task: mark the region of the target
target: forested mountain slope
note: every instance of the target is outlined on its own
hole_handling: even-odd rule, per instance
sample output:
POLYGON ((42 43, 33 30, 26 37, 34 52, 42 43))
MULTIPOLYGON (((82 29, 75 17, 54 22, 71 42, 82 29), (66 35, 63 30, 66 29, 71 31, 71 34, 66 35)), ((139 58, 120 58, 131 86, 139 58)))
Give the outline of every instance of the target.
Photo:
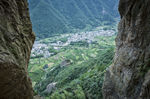
POLYGON ((106 25, 114 23, 114 18, 118 17, 117 7, 118 5, 118 0, 29 0, 29 2, 30 14, 33 25, 34 32, 36 33, 37 37, 43 38, 54 35, 62 33, 72 32, 76 32, 79 30, 88 30, 101 25, 106 25))

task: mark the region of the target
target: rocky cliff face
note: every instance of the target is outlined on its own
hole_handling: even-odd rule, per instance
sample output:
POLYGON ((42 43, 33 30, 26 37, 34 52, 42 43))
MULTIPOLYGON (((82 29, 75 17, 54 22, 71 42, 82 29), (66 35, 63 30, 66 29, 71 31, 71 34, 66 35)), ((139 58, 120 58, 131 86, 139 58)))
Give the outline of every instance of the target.
POLYGON ((0 91, 0 99, 32 99, 33 92, 30 79, 27 75, 27 68, 30 56, 30 53, 35 37, 34 33, 32 31, 32 27, 29 16, 27 0, 0 0, 0 91))
POLYGON ((120 14, 121 16, 121 20, 119 24, 119 31, 118 35, 116 39, 116 45, 117 47, 116 52, 113 63, 107 71, 105 77, 105 79, 103 87, 103 91, 104 99, 150 99, 150 5, 150 0, 120 0, 119 9, 120 14))

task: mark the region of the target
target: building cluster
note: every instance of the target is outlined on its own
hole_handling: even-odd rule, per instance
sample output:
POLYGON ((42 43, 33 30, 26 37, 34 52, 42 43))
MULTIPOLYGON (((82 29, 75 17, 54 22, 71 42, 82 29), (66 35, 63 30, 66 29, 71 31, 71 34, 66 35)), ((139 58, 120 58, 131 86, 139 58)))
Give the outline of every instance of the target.
POLYGON ((41 55, 42 55, 47 58, 48 57, 49 57, 54 53, 50 53, 49 51, 49 47, 52 47, 56 50, 58 50, 65 46, 71 45, 70 44, 71 42, 86 41, 88 42, 86 43, 92 43, 90 42, 94 41, 95 37, 102 36, 113 36, 115 33, 115 31, 111 30, 105 30, 101 29, 103 30, 95 31, 84 32, 80 33, 70 34, 61 35, 60 38, 64 38, 65 36, 69 38, 68 39, 66 42, 62 42, 58 40, 56 43, 50 43, 48 44, 42 43, 38 41, 36 41, 33 47, 31 56, 36 57, 34 56, 41 55))

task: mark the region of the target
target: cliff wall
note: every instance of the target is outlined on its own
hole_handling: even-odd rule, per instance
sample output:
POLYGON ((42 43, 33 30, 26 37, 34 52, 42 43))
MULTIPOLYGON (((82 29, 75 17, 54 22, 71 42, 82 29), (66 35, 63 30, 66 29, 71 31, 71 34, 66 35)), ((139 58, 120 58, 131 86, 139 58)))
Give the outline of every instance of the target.
POLYGON ((28 76, 27 75, 27 69, 30 57, 30 54, 35 37, 34 33, 32 31, 32 26, 30 20, 28 9, 28 7, 27 0, 0 0, 0 91, 0 99, 32 99, 33 97, 33 92, 31 82, 28 76))
POLYGON ((121 16, 121 20, 118 28, 119 32, 116 39, 116 46, 117 46, 113 64, 108 69, 105 76, 105 79, 103 87, 103 93, 104 99, 150 99, 150 0, 120 0, 119 9, 120 14, 121 16))

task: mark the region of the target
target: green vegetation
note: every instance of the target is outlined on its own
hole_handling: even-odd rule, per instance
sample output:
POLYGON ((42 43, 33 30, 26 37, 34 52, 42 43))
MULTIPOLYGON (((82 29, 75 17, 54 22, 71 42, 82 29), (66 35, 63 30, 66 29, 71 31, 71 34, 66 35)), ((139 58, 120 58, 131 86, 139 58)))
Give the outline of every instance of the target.
MULTIPOLYGON (((35 93, 37 93, 42 96, 47 97, 47 99, 102 99, 102 90, 101 90, 103 82, 105 70, 112 62, 113 57, 114 53, 114 47, 115 43, 114 40, 115 36, 111 37, 99 36, 101 37, 96 37, 94 41, 92 43, 88 43, 85 41, 74 42, 67 46, 65 46, 58 50, 51 48, 50 47, 50 52, 57 52, 57 54, 47 58, 42 57, 36 58, 31 58, 29 66, 29 74, 32 80, 35 93), (55 88, 51 91, 49 93, 44 90, 46 90, 48 85, 55 82, 57 82, 55 88), (66 62, 70 63, 64 66, 65 62, 66 62)), ((53 37, 51 38, 40 40, 46 44, 49 42, 51 42, 55 41, 61 38, 53 37)))
POLYGON ((28 70, 29 72, 29 76, 31 77, 35 93, 48 99, 102 99, 102 90, 101 90, 104 78, 104 74, 106 69, 112 62, 115 47, 114 38, 116 37, 111 35, 116 33, 116 25, 118 14, 117 8, 118 4, 118 0, 28 0, 29 4, 31 20, 33 24, 33 29, 36 34, 37 38, 37 43, 36 47, 33 52, 31 57, 28 70), (107 35, 96 37, 100 34, 97 33, 101 33, 100 35, 104 35, 103 32, 107 35), (84 37, 88 34, 87 38, 84 37), (76 34, 72 33, 78 33, 76 34))
POLYGON ((33 22, 33 29, 36 34, 37 38, 45 38, 53 36, 59 34, 63 33, 67 33, 83 31, 88 31, 98 26, 111 25, 115 22, 115 18, 119 17, 117 9, 118 1, 119 0, 62 0, 28 0, 29 2, 30 13, 32 24, 33 22))

